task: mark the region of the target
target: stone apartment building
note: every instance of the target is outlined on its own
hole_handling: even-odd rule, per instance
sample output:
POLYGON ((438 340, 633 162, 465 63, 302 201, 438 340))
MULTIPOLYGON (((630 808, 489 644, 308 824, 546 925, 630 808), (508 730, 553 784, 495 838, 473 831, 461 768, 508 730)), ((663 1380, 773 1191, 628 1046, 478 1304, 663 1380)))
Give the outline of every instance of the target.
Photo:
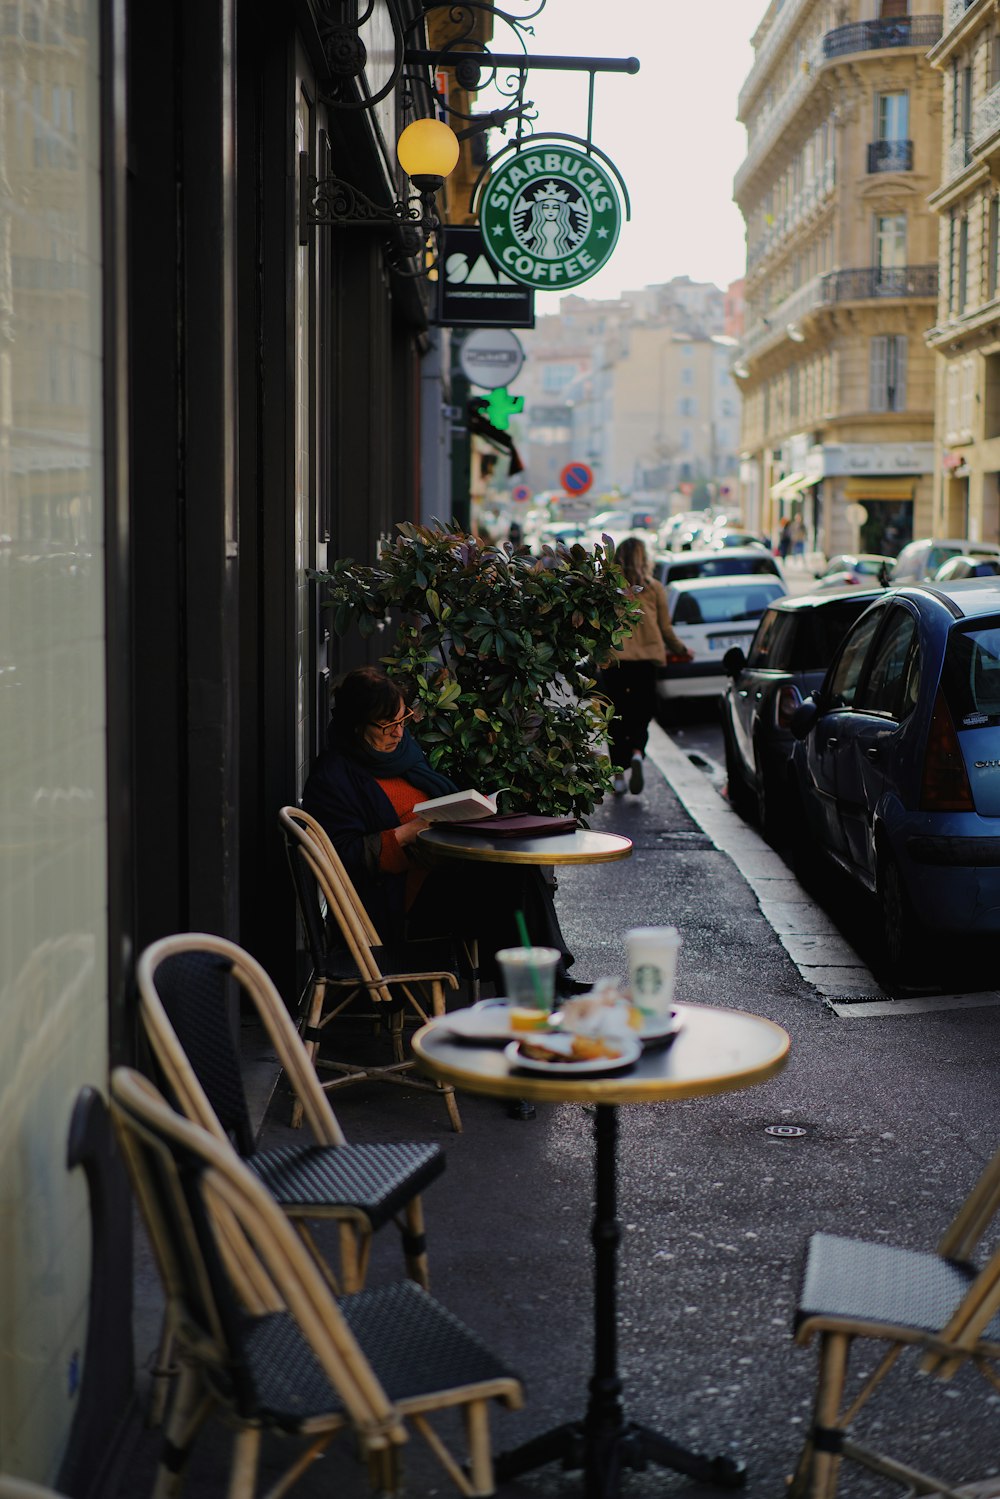
POLYGON ((941 7, 927 2, 916 15, 903 0, 771 0, 753 38, 755 61, 740 93, 738 114, 748 130, 747 154, 735 178, 734 194, 746 221, 745 326, 734 368, 743 395, 740 487, 746 523, 773 533, 784 515, 802 513, 813 546, 827 553, 843 550, 896 551, 911 536, 929 531, 933 508, 934 357, 924 336, 935 320, 938 282, 936 222, 927 199, 940 182, 941 78, 927 57, 942 35, 941 7))
POLYGON ((994 541, 1000 539, 1000 301, 998 297, 998 244, 1000 240, 1000 192, 997 181, 1000 164, 1000 26, 995 5, 985 0, 946 0, 943 35, 929 56, 943 83, 941 183, 929 200, 940 219, 940 284, 937 320, 926 341, 937 354, 936 463, 933 527, 934 533, 994 541))

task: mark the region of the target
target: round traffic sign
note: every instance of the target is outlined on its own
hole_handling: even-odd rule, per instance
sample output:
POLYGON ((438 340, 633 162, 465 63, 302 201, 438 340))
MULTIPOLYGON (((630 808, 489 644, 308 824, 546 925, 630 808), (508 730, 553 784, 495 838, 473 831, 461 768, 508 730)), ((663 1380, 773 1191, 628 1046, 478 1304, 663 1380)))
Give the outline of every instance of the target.
POLYGON ((586 493, 592 486, 594 479, 593 471, 587 464, 580 462, 573 462, 564 467, 560 476, 560 482, 565 492, 571 495, 581 495, 586 493))
POLYGON ((531 491, 525 484, 519 484, 514 486, 511 492, 513 501, 523 503, 531 499, 531 491))
POLYGON ((470 332, 462 342, 459 352, 459 360, 462 371, 470 382, 488 390, 506 387, 517 377, 524 363, 524 351, 517 337, 508 329, 483 328, 470 332))

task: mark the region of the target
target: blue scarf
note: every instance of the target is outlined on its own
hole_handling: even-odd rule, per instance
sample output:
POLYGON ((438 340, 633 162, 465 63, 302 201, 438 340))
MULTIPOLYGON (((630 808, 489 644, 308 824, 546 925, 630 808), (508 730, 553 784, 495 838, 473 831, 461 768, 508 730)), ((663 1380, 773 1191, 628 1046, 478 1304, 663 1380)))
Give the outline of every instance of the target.
POLYGON ((337 740, 337 748, 349 758, 366 769, 378 779, 401 777, 431 798, 447 794, 458 789, 454 782, 431 767, 420 747, 407 730, 402 737, 396 748, 386 752, 376 751, 363 740, 349 744, 342 740, 337 740))

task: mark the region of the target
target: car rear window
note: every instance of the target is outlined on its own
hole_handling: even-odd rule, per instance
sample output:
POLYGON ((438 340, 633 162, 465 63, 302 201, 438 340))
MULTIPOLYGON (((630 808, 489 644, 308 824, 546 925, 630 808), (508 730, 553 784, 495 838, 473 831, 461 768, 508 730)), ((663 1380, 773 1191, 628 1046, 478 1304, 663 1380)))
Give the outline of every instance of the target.
POLYGON ((1000 723, 1000 621, 986 625, 952 630, 948 640, 942 677, 945 695, 955 723, 959 730, 1000 723))
POLYGON ((665 584, 702 577, 741 575, 778 575, 778 569, 773 559, 763 551, 759 557, 732 557, 720 552, 719 557, 692 562, 669 562, 658 564, 654 571, 657 579, 665 584))
POLYGON ((675 624, 711 624, 759 618, 775 596, 775 590, 764 586, 748 584, 722 588, 690 589, 679 595, 675 603, 673 619, 675 624))
POLYGON ((832 605, 797 614, 799 628, 795 635, 791 659, 784 669, 797 671, 816 670, 828 666, 848 629, 872 602, 870 597, 866 599, 847 599, 832 605))

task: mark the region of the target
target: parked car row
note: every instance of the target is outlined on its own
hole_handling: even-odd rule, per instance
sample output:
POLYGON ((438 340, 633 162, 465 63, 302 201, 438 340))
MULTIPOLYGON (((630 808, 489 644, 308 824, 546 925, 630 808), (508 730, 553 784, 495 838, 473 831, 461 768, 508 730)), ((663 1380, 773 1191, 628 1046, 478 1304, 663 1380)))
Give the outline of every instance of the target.
POLYGON ((730 678, 722 707, 730 797, 740 811, 755 812, 768 835, 790 841, 798 868, 829 860, 878 902, 888 962, 898 978, 920 972, 930 941, 941 936, 978 937, 1000 933, 1000 575, 863 591, 859 589, 775 601, 766 611, 747 653, 731 648, 723 661, 730 678))

